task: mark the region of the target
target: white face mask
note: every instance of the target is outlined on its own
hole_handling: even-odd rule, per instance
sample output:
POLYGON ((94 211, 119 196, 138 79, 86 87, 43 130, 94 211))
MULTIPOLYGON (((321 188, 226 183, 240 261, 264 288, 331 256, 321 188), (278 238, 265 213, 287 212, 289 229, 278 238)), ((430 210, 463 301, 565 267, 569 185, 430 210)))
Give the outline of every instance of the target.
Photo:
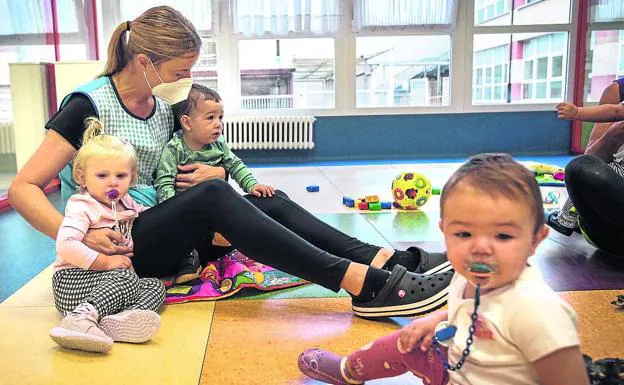
POLYGON ((175 104, 187 99, 191 89, 193 82, 192 78, 182 78, 174 82, 167 83, 162 80, 150 59, 150 61, 155 72, 161 83, 153 87, 150 84, 145 73, 144 76, 148 85, 152 89, 152 94, 164 100, 171 105, 175 104))

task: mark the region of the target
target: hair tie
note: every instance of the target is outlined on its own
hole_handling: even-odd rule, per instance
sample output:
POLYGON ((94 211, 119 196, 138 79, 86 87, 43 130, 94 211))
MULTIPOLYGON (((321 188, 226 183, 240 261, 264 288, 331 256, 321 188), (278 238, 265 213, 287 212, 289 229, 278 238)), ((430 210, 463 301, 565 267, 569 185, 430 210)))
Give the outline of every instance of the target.
POLYGON ((127 29, 125 30, 130 31, 130 27, 131 23, 130 21, 127 21, 126 24, 127 29))

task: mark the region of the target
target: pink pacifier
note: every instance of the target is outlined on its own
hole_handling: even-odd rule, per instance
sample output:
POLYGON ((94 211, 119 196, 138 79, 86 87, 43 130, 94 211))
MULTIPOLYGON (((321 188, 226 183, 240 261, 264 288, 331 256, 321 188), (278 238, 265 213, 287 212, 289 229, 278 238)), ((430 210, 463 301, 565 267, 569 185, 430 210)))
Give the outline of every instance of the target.
POLYGON ((113 190, 109 190, 106 194, 109 199, 114 200, 115 200, 119 198, 119 191, 115 189, 111 189, 113 190))

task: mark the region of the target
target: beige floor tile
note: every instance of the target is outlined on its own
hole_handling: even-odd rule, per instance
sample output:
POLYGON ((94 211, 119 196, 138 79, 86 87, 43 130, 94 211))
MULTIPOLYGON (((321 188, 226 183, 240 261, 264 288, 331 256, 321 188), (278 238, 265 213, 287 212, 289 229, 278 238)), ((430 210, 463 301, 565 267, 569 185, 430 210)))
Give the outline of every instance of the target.
POLYGON ((196 385, 198 381, 213 314, 214 302, 205 302, 166 307, 162 314, 162 328, 152 341, 142 345, 124 344, 115 344, 112 350, 107 354, 102 355, 61 349, 48 337, 49 330, 57 324, 60 317, 53 307, 16 307, 4 306, 0 307, 0 328, 1 332, 0 353, 3 368, 0 381, 3 385, 50 384, 181 384, 196 385))
MULTIPOLYGON (((249 301, 225 301, 217 303, 210 339, 202 372, 201 384, 257 384, 268 385, 299 384, 321 384, 307 378, 299 372, 296 364, 298 355, 307 348, 316 346, 334 351, 340 354, 346 354, 378 337, 397 329, 397 325, 363 320, 353 316, 348 298, 336 299, 312 299, 249 301)), ((371 385, 382 384, 421 384, 420 380, 411 375, 389 380, 366 382, 371 385)))
POLYGON ((600 291, 588 291, 562 292, 561 294, 575 309, 577 313, 579 329, 581 340, 581 350, 595 359, 607 357, 624 357, 624 330, 621 326, 624 322, 624 313, 609 303, 614 300, 618 294, 622 294, 622 290, 602 290, 600 291))

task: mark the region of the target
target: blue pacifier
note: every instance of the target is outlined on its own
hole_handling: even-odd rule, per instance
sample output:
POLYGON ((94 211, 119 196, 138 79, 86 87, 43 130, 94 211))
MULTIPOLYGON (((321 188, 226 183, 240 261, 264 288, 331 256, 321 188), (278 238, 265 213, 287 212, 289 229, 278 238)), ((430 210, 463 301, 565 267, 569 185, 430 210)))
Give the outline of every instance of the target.
POLYGON ((435 329, 434 341, 443 346, 448 347, 452 339, 455 335, 457 331, 456 326, 450 325, 448 321, 443 321, 438 324, 435 329))
POLYGON ((474 262, 469 265, 469 268, 470 272, 477 273, 491 273, 494 271, 491 266, 485 263, 478 262, 474 262))

